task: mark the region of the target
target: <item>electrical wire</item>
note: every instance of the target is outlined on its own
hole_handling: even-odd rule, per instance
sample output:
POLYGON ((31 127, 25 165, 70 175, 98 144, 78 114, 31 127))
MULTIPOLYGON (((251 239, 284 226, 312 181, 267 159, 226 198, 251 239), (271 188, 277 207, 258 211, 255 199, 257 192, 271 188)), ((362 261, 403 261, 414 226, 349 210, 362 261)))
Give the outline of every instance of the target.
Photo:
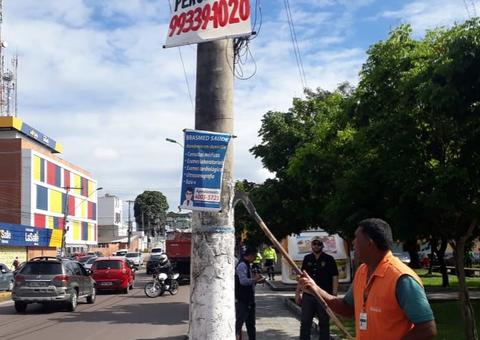
MULTIPOLYGON (((180 46, 179 45, 178 50, 179 54, 183 70, 185 81, 189 98, 192 108, 193 112, 195 111, 195 107, 192 96, 189 83, 187 74, 184 61, 183 58, 180 46)), ((168 1, 170 9, 170 14, 174 13, 173 12, 172 6, 170 1, 168 1)))
POLYGON ((235 77, 240 80, 246 80, 250 79, 256 75, 258 67, 253 54, 250 48, 250 41, 255 39, 260 33, 263 21, 263 16, 262 14, 260 0, 256 0, 254 7, 254 21, 252 29, 253 34, 249 36, 234 38, 234 65, 233 69, 235 77), (252 72, 248 75, 245 74, 244 67, 251 61, 254 67, 252 72))
POLYGON ((473 16, 476 17, 477 17, 476 7, 475 2, 474 0, 471 0, 471 4, 473 12, 473 16))
POLYGON ((471 16, 468 4, 467 5, 467 0, 463 0, 463 1, 467 14, 468 17, 472 17, 471 16))
POLYGON ((284 0, 284 3, 287 16, 292 43, 298 70, 303 89, 304 91, 307 87, 307 82, 300 51, 299 47, 292 15, 290 7, 289 0, 284 0))

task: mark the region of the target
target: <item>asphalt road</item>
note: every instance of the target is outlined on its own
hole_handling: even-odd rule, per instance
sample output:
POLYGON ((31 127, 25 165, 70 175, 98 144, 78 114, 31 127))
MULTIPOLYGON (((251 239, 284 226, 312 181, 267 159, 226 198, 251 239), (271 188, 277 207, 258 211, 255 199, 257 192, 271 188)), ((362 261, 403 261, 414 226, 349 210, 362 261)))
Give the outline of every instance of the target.
POLYGON ((56 339, 79 340, 131 340, 152 340, 157 339, 172 340, 183 339, 188 329, 188 308, 189 286, 181 286, 178 295, 171 296, 168 292, 164 295, 153 299, 146 297, 143 291, 144 284, 151 279, 142 270, 142 274, 138 273, 134 288, 127 296, 119 293, 99 293, 94 304, 88 304, 80 299, 76 312, 68 312, 64 309, 52 308, 46 308, 40 305, 28 305, 26 314, 19 314, 15 312, 12 302, 5 302, 0 304, 0 339, 5 340, 15 339, 22 340, 52 340, 56 339))

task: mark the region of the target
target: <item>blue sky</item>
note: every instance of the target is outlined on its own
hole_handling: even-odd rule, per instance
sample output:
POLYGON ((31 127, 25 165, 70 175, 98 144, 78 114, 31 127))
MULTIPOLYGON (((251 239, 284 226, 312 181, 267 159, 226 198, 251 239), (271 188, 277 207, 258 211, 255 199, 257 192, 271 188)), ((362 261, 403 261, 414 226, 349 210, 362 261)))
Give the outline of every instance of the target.
MULTIPOLYGON (((164 141, 166 137, 182 140, 182 129, 194 127, 194 115, 179 54, 182 53, 190 92, 195 95, 196 46, 192 45, 179 48, 163 49, 169 20, 169 6, 167 0, 4 0, 4 22, 2 36, 9 44, 6 55, 19 54, 19 117, 64 145, 62 157, 90 171, 107 193, 118 195, 123 200, 132 199, 145 190, 161 190, 167 197, 172 210, 178 205, 183 151, 179 146, 164 141)), ((390 30, 400 24, 411 23, 415 37, 422 37, 427 29, 463 21, 480 9, 479 0, 291 0, 290 4, 308 86, 314 88, 332 89, 346 80, 355 85, 369 45, 387 37, 390 30)), ((255 62, 249 61, 243 70, 247 76, 256 68, 255 76, 248 80, 236 80, 235 90, 235 178, 261 182, 270 175, 248 150, 259 141, 257 134, 263 114, 270 110, 288 111, 293 97, 302 97, 302 87, 294 57, 283 1, 279 0, 257 1, 262 13, 262 26, 257 37, 251 41, 250 48, 255 62)))

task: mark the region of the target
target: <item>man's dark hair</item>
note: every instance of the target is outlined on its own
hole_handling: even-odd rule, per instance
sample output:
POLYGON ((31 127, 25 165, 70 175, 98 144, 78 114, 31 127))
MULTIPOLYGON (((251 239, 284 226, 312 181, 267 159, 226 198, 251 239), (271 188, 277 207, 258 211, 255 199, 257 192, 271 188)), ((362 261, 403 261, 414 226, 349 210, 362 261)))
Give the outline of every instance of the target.
POLYGON ((256 255, 257 253, 257 249, 253 247, 247 246, 242 252, 242 256, 256 255))
POLYGON ((391 248, 392 238, 392 234, 390 225, 385 221, 381 219, 375 218, 371 218, 362 220, 358 223, 358 227, 362 227, 362 232, 372 240, 380 250, 385 251, 389 250, 391 248))

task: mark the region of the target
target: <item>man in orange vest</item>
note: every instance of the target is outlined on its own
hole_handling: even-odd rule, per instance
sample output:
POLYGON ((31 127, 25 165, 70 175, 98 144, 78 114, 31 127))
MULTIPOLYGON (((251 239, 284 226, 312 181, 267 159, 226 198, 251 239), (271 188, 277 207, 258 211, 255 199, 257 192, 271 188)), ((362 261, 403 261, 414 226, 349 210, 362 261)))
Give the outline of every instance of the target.
POLYGON ((314 281, 304 271, 298 282, 303 289, 320 294, 333 311, 343 316, 355 318, 356 338, 364 340, 389 339, 432 339, 437 333, 436 324, 421 281, 414 271, 404 264, 390 252, 390 244, 392 240, 390 225, 381 219, 371 218, 359 222, 354 241, 355 260, 361 263, 355 275, 353 283, 344 298, 339 298, 328 293, 316 285, 314 281))

